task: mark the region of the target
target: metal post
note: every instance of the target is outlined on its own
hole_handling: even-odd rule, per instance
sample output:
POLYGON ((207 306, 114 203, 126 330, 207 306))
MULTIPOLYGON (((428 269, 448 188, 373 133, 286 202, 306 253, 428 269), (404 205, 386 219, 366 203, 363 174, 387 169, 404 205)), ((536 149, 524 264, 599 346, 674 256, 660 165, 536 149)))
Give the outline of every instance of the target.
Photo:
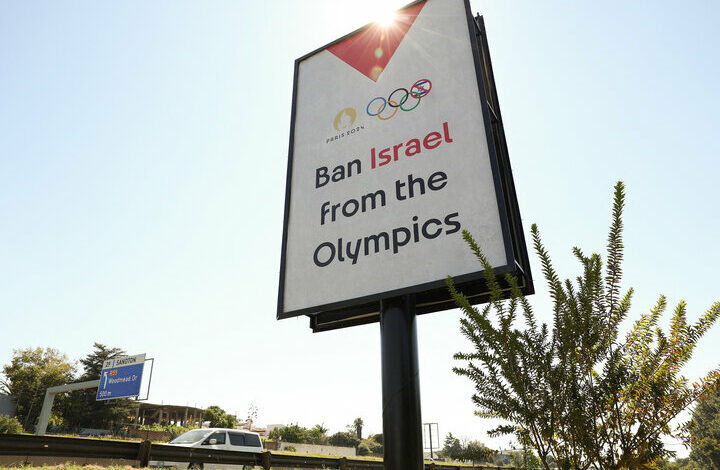
POLYGON ((52 407, 56 393, 49 388, 46 391, 42 408, 38 420, 38 426, 36 430, 36 435, 41 436, 45 435, 49 421, 50 416, 52 407))
POLYGON ((422 470, 424 466, 423 458, 422 429, 415 307, 414 296, 403 296, 382 300, 380 316, 383 406, 384 460, 386 470, 422 470))
POLYGON ((433 459, 434 459, 433 453, 432 440, 432 431, 431 426, 432 428, 432 423, 430 423, 428 424, 429 428, 429 432, 430 450, 430 458, 433 459))
POLYGON ((63 385, 47 388, 45 397, 39 418, 36 433, 36 435, 41 436, 45 434, 48 424, 54 399, 57 393, 94 388, 99 387, 100 379, 89 381, 63 385))

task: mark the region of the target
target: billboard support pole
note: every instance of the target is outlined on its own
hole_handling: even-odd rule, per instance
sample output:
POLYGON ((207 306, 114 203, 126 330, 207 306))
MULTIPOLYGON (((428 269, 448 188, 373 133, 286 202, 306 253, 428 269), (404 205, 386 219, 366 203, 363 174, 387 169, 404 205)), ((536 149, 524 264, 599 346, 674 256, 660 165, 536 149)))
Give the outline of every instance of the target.
POLYGON ((381 300, 380 313, 382 380, 383 415, 384 461, 386 470, 420 470, 424 469, 423 454, 421 409, 415 302, 415 296, 408 295, 381 300))

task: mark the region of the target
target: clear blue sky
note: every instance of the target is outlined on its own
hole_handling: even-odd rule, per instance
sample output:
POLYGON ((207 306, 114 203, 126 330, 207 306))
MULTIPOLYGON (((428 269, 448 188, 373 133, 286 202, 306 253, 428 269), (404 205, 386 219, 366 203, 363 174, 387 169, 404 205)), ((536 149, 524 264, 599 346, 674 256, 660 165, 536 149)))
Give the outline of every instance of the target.
MULTIPOLYGON (((407 2, 295 1, 30 2, 1 0, 0 5, 0 364, 8 363, 14 349, 51 345, 75 360, 90 352, 94 340, 157 358, 150 401, 179 404, 218 405, 244 416, 251 401, 259 406, 259 424, 297 422, 308 427, 322 421, 334 432, 361 415, 369 432, 381 432, 379 327, 375 325, 312 335, 305 319, 275 321, 293 60, 371 20, 384 3, 397 7, 407 2)), ((604 249, 614 181, 627 182, 625 286, 635 286, 634 316, 646 311, 661 292, 667 294, 672 305, 686 298, 693 319, 720 298, 717 282, 720 194, 717 189, 720 115, 720 4, 709 1, 524 2, 472 1, 473 10, 484 14, 522 215, 526 230, 536 221, 559 270, 567 277, 580 273, 569 249, 575 244, 590 252, 604 249)), ((448 311, 419 318, 423 419, 440 423, 440 430, 502 446, 508 441, 487 439, 485 432, 492 424, 472 416, 471 384, 451 374, 452 353, 468 349, 458 332, 458 312, 448 311)), ((720 325, 706 337, 686 372, 693 379, 719 363, 720 325)), ((550 311, 536 258, 531 258, 539 292, 532 300, 541 312, 550 311)))

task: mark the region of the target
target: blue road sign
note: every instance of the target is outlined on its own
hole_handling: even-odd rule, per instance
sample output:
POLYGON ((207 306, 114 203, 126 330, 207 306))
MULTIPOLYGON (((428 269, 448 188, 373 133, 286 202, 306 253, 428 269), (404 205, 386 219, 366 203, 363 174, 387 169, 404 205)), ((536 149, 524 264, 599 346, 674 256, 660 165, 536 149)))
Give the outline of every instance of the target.
POLYGON ((137 356, 122 357, 109 359, 104 362, 97 393, 96 400, 104 400, 131 397, 135 397, 139 395, 145 358, 145 354, 135 355, 137 356))

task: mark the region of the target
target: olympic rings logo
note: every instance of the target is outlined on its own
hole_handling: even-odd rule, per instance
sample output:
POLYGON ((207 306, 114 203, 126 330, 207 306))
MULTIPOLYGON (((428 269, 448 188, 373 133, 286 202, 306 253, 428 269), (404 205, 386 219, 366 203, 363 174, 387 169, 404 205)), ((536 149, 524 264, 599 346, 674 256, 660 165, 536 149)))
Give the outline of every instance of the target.
POLYGON ((421 99, 429 94, 432 88, 432 82, 427 79, 420 79, 413 84, 409 91, 403 87, 395 89, 386 99, 382 97, 376 97, 371 100, 366 107, 366 112, 369 116, 373 117, 377 116, 380 120, 386 121, 394 117, 399 109, 406 112, 414 110, 420 103, 421 99), (405 106, 410 98, 414 98, 416 100, 412 106, 405 106), (392 111, 383 115, 383 112, 389 107, 392 111), (372 107, 375 112, 370 112, 372 107), (401 98, 396 101, 397 96, 401 98))

